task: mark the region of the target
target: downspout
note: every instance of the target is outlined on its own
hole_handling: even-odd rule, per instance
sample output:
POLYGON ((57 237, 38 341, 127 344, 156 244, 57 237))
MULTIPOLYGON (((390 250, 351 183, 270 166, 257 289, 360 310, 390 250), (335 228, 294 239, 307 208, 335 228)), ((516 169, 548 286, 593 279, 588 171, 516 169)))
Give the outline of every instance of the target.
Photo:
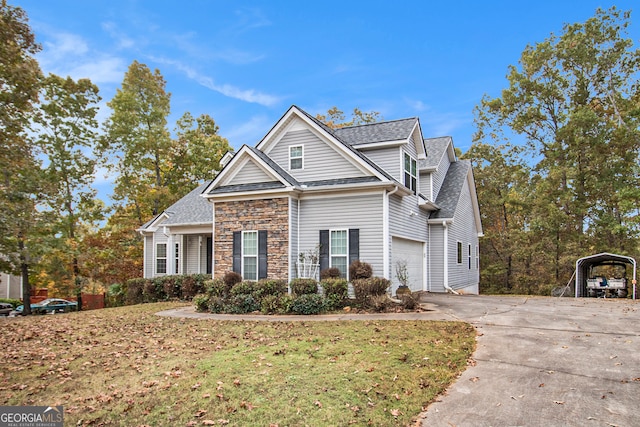
POLYGON ((383 240, 382 244, 383 252, 383 266, 384 276, 386 279, 390 279, 390 270, 389 247, 389 219, 390 197, 392 195, 399 191, 399 187, 395 186, 393 190, 387 193, 383 200, 383 240))
POLYGON ((198 238, 198 267, 197 267, 199 275, 201 273, 202 273, 201 263, 202 253, 202 235, 199 235, 198 238))
POLYGON ((444 272, 443 283, 445 290, 454 294, 459 295, 459 293, 449 286, 448 281, 448 226, 445 220, 442 224, 443 226, 443 232, 444 234, 443 239, 444 245, 443 243, 444 249, 444 272))

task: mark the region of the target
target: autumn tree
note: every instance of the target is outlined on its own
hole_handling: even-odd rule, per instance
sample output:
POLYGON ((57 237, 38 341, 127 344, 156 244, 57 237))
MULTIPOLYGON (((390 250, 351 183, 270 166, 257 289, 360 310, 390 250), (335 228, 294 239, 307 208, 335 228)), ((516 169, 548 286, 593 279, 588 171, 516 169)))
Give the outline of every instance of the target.
MULTIPOLYGON (((542 281, 560 284, 571 272, 576 258, 597 251, 622 252, 628 254, 638 254, 637 240, 639 236, 637 207, 640 200, 640 177, 637 173, 640 149, 639 119, 640 89, 637 80, 640 69, 640 53, 627 36, 626 30, 630 22, 630 12, 621 12, 614 7, 606 11, 598 9, 594 17, 582 23, 564 25, 563 34, 555 35, 524 50, 518 65, 509 67, 507 88, 496 98, 485 96, 476 110, 476 144, 496 145, 507 139, 528 149, 521 154, 531 167, 532 198, 528 201, 529 219, 527 230, 535 235, 538 263, 549 262, 550 274, 537 277, 542 281)), ((496 190, 479 187, 479 193, 496 190)))
POLYGON ((378 122, 383 120, 383 118, 379 112, 372 111, 370 112, 363 112, 358 107, 354 108, 350 121, 346 121, 345 113, 341 110, 334 106, 328 110, 326 114, 317 114, 316 118, 331 128, 339 128, 359 125, 378 122))
POLYGON ((187 111, 177 122, 175 131, 176 137, 173 141, 173 168, 172 172, 173 178, 169 184, 173 194, 183 195, 204 181, 213 179, 220 169, 220 160, 225 153, 233 150, 226 139, 218 134, 219 128, 212 117, 205 113, 195 118, 187 111))
POLYGON ((168 187, 168 180, 172 166, 172 142, 167 126, 167 118, 170 112, 170 94, 165 91, 166 83, 159 70, 152 71, 144 64, 134 61, 128 68, 121 86, 114 97, 107 105, 113 110, 105 125, 105 134, 102 142, 105 153, 110 156, 110 167, 117 175, 114 191, 114 199, 118 202, 120 207, 131 205, 135 208, 133 212, 138 226, 162 211, 173 199, 168 187))
POLYGON ((36 126, 34 139, 45 160, 43 167, 43 178, 53 190, 46 197, 43 205, 52 213, 51 233, 53 237, 48 257, 43 258, 43 263, 49 263, 51 273, 57 272, 55 282, 58 288, 66 294, 75 293, 81 306, 81 292, 84 281, 79 260, 80 254, 86 252, 82 242, 82 230, 96 225, 103 217, 104 204, 96 198, 96 192, 92 187, 96 170, 96 157, 98 124, 96 118, 99 100, 98 88, 87 79, 74 80, 70 77, 64 78, 51 74, 43 80, 39 107, 34 119, 36 126))
POLYGON ((1 0, 0 5, 0 186, 0 270, 21 274, 23 283, 23 299, 25 303, 25 312, 30 314, 30 293, 29 270, 37 255, 38 246, 36 241, 38 234, 40 215, 37 209, 40 188, 37 159, 28 139, 26 130, 33 107, 33 103, 37 101, 39 81, 41 77, 39 65, 33 56, 40 48, 29 25, 26 13, 20 8, 9 5, 6 0, 1 0))

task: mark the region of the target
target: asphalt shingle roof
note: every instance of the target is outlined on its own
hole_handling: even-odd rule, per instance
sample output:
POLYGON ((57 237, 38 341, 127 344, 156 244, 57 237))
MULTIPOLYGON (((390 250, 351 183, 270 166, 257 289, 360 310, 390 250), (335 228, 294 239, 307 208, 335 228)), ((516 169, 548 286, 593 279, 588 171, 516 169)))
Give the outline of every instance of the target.
POLYGON ((441 188, 436 198, 435 202, 441 209, 431 214, 431 218, 441 219, 442 218, 453 218, 462 190, 465 181, 471 167, 470 161, 466 160, 459 160, 450 165, 441 188))
MULTIPOLYGON (((167 214, 168 218, 164 220, 163 225, 203 224, 212 221, 212 208, 210 203, 204 198, 200 196, 203 191, 210 183, 208 182, 199 186, 172 205, 163 212, 167 214)), ((147 224, 144 227, 146 228, 147 224)))
POLYGON ((417 118, 409 118, 405 119, 360 125, 335 129, 333 133, 346 143, 350 145, 369 144, 390 141, 395 141, 408 139, 418 120, 417 118))
POLYGON ((217 187, 208 192, 209 195, 216 194, 222 194, 236 192, 256 191, 265 190, 285 188, 285 186, 282 182, 278 181, 272 181, 268 182, 249 183, 243 184, 229 185, 217 187))
POLYGON ((421 159, 419 166, 421 168, 429 168, 436 167, 439 163, 446 152, 448 145, 452 143, 451 136, 445 136, 443 137, 429 138, 425 138, 424 142, 427 153, 426 159, 421 159))

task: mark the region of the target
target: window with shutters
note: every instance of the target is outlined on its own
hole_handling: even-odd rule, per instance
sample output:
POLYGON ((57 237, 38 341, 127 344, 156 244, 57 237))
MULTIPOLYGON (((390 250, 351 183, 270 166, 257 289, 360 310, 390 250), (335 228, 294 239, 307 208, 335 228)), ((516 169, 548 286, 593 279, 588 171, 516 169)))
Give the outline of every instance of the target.
POLYGON ((232 268, 234 272, 241 274, 244 280, 259 280, 267 277, 267 230, 262 230, 256 231, 250 230, 248 231, 237 231, 233 232, 233 261, 232 268))
POLYGON ((242 234, 242 275, 245 280, 258 280, 258 231, 244 231, 242 234))
POLYGON ((338 268, 341 273, 341 277, 348 279, 348 267, 354 261, 359 259, 359 229, 336 229, 332 230, 320 230, 319 235, 319 251, 320 271, 333 267, 338 268))
POLYGON ((156 274, 166 274, 167 270, 167 247, 166 243, 157 243, 156 246, 156 274))

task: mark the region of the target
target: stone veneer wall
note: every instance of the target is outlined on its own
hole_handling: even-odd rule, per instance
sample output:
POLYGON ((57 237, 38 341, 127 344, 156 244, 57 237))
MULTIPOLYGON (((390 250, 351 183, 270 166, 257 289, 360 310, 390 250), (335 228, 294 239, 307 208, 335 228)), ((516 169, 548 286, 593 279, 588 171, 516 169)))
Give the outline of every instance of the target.
POLYGON ((222 277, 227 271, 232 271, 233 261, 232 251, 233 247, 233 231, 252 231, 267 230, 267 277, 271 279, 283 279, 288 280, 288 256, 289 246, 288 241, 289 231, 288 198, 275 198, 271 199, 223 202, 215 202, 214 254, 214 277, 222 277))

